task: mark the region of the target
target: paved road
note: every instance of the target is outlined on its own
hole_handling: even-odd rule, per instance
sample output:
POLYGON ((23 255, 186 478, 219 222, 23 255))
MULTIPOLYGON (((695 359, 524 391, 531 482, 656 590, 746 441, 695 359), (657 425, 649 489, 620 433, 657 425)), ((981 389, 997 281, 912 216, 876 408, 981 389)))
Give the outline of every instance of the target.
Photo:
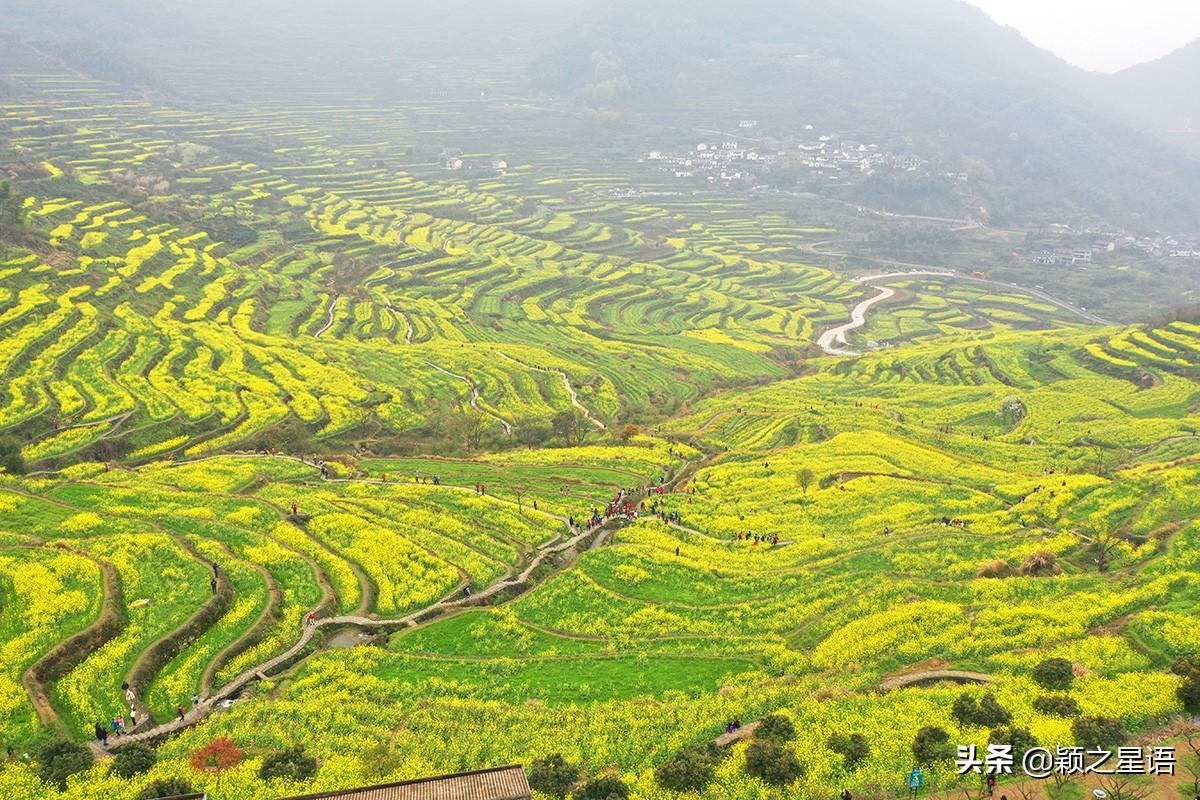
POLYGON ((1059 307, 1095 324, 1108 326, 1114 323, 1086 310, 1060 300, 1042 291, 1012 284, 969 276, 952 270, 936 269, 914 269, 906 271, 895 271, 856 278, 854 282, 866 284, 878 291, 876 295, 861 302, 852 309, 850 322, 824 331, 818 339, 817 344, 828 355, 858 356, 862 353, 849 348, 846 334, 865 325, 867 311, 874 305, 890 298, 896 294, 895 290, 881 284, 894 280, 925 276, 940 277, 954 280, 969 281, 1021 292, 1059 307))
POLYGON ((879 291, 876 295, 859 303, 852 309, 850 321, 842 325, 826 330, 818 339, 817 344, 826 354, 834 355, 858 356, 862 353, 849 348, 846 333, 861 327, 865 324, 867 311, 874 305, 890 298, 896 294, 895 290, 885 287, 873 287, 879 291))

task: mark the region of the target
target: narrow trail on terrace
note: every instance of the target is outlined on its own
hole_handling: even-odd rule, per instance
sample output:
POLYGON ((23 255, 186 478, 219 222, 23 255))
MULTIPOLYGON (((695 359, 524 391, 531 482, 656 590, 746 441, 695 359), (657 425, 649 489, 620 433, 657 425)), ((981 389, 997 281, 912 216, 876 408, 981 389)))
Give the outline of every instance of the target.
MULTIPOLYGON (((568 568, 584 552, 594 546, 588 539, 604 540, 609 532, 620 526, 620 519, 609 518, 594 526, 570 531, 574 534, 560 541, 558 537, 536 549, 535 554, 520 571, 510 570, 509 574, 468 597, 462 597, 465 581, 433 604, 398 618, 378 619, 361 614, 339 615, 321 618, 310 624, 304 624, 300 638, 286 650, 259 664, 249 667, 215 692, 205 697, 181 717, 112 739, 112 750, 131 742, 155 742, 197 724, 218 708, 223 701, 233 698, 253 682, 266 679, 272 672, 292 666, 304 657, 318 630, 344 627, 380 631, 412 627, 435 620, 451 612, 486 604, 493 599, 510 594, 509 600, 526 593, 541 581, 535 574, 548 560, 561 555, 567 560, 554 566, 555 572, 568 568)), ((111 750, 93 739, 87 743, 97 760, 112 757, 111 750)), ((327 479, 331 482, 350 483, 384 483, 377 480, 327 479)), ((639 508, 646 497, 640 491, 630 497, 635 508, 639 508)), ((218 457, 212 456, 179 463, 197 463, 218 457)), ((272 456, 258 454, 242 454, 247 458, 267 458, 272 456)), ((681 475, 700 462, 686 462, 681 475)), ((296 456, 273 456, 307 463, 296 456)), ((567 519, 553 514, 546 515, 565 523, 567 519)), ((468 491, 469 487, 445 486, 468 491)), ((493 498, 501 502, 512 503, 504 498, 493 498)))
POLYGON ((471 390, 469 404, 472 408, 485 414, 500 423, 506 434, 512 435, 513 429, 511 423, 495 413, 479 405, 480 393, 476 384, 468 376, 456 374, 427 360, 423 363, 448 376, 467 383, 471 390))
POLYGON ((330 302, 327 320, 323 327, 314 333, 314 338, 318 338, 329 329, 333 325, 337 301, 340 299, 340 295, 334 295, 330 302))
POLYGON ((570 382, 569 377, 565 371, 532 365, 501 352, 496 351, 496 354, 509 361, 531 370, 559 375, 574 407, 581 411, 588 420, 600 430, 606 430, 606 425, 593 415, 591 411, 580 402, 576 391, 570 382))

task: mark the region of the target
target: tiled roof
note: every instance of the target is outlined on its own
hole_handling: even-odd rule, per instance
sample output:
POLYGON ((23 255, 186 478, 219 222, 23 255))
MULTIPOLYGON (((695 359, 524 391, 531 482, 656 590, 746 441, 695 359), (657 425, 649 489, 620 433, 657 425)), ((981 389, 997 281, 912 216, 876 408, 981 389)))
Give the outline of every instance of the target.
POLYGON ((410 781, 287 798, 282 800, 530 800, 531 792, 523 768, 515 765, 410 781))

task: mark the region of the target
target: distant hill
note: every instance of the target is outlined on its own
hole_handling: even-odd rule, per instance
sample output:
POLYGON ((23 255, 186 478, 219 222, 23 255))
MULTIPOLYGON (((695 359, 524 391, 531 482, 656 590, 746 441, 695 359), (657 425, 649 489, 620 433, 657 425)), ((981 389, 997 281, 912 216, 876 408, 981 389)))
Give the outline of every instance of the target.
MULTIPOLYGON (((951 197, 914 186, 912 211, 987 216, 992 222, 1067 221, 1097 216, 1139 231, 1197 232, 1200 227, 1200 163, 1181 154, 1197 138, 1163 133, 1200 122, 1200 92, 1190 90, 1200 70, 1200 45, 1116 76, 1097 76, 1072 67, 961 0, 531 0, 446 0, 440 3, 347 0, 334 6, 312 5, 299 14, 286 0, 168 0, 150 5, 132 0, 95 4, 80 0, 0 1, 0 31, 19 37, 75 71, 189 101, 287 102, 288 96, 371 97, 380 102, 536 95, 550 106, 591 112, 548 118, 537 131, 557 146, 576 145, 564 129, 575 118, 605 157, 626 157, 634 150, 690 141, 697 129, 721 131, 743 117, 758 119, 762 131, 783 135, 806 125, 920 154, 948 172, 968 172, 970 188, 951 197)), ((902 211, 905 187, 889 183, 880 189, 902 211)))
POLYGON ((1131 120, 1080 89, 1094 78, 1029 43, 1013 30, 996 25, 983 12, 959 0, 917 0, 900 4, 879 0, 760 0, 739 4, 710 0, 605 0, 555 52, 531 66, 531 81, 543 91, 572 94, 597 106, 684 125, 709 126, 746 114, 774 131, 811 123, 819 129, 890 139, 935 154, 951 170, 963 164, 985 165, 980 198, 999 219, 1084 208, 1135 228, 1196 227, 1200 214, 1200 164, 1182 161, 1175 151, 1136 129, 1131 120))
POLYGON ((1200 156, 1200 39, 1158 60, 1128 68, 1104 82, 1112 101, 1128 113, 1133 123, 1187 149, 1194 155, 1200 156))

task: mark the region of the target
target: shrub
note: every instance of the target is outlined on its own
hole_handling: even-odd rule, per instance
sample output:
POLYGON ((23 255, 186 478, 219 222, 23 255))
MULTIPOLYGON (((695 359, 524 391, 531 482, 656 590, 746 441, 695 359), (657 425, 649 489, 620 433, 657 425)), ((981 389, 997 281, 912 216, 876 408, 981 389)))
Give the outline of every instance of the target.
POLYGON ((12 475, 23 475, 26 471, 26 465, 21 452, 21 446, 18 440, 11 436, 0 437, 0 472, 6 472, 12 475))
POLYGON ((37 774, 44 782, 57 785, 61 789, 65 790, 67 780, 70 776, 88 769, 95 762, 91 752, 85 745, 62 739, 48 741, 40 748, 37 758, 38 762, 37 774))
POLYGON ((803 767, 792 750, 776 741, 767 739, 753 741, 746 751, 746 769, 749 774, 775 786, 784 786, 792 783, 803 774, 803 767))
POLYGON ((1010 576, 1012 571, 1008 563, 999 559, 984 563, 977 571, 977 577, 984 578, 1004 578, 1010 576))
POLYGON ((1042 661, 1034 669, 1032 673, 1032 679, 1045 689, 1064 691, 1071 689, 1074 679, 1074 668, 1070 661, 1060 658, 1051 658, 1042 661))
POLYGON ((162 798, 170 798, 194 793, 193 787, 185 780, 177 778, 155 780, 136 795, 136 800, 158 800, 162 798))
POLYGON ((148 772, 155 764, 157 760, 157 753, 155 749, 138 741, 122 746, 114 751, 114 756, 110 769, 110 773, 129 779, 136 775, 148 772))
POLYGON ((795 737, 795 729, 793 723, 788 717, 777 714, 773 714, 764 718, 756 728, 754 734, 754 738, 782 742, 792 741, 795 737))
POLYGON ((555 753, 533 761, 529 771, 529 782, 531 787, 545 794, 555 797, 565 797, 578 779, 580 768, 567 762, 561 754, 555 753))
POLYGON ((1075 720, 1072 725, 1072 731, 1077 745, 1088 748, 1114 750, 1124 744, 1128 738, 1128 733, 1120 719, 1101 717, 1083 717, 1075 720))
POLYGON ((986 693, 980 700, 978 708, 977 723, 985 727, 995 727, 1008 725, 1012 720, 1012 715, 1007 709, 1000 705, 993 693, 986 693))
POLYGON ((1193 715, 1200 715, 1200 666, 1192 670, 1177 689, 1177 696, 1186 711, 1193 715))
POLYGON ((241 761, 243 754, 233 741, 225 736, 213 740, 192 753, 189 760, 192 767, 198 771, 211 771, 220 772, 237 766, 241 761))
POLYGON ((1186 678, 1190 676, 1193 672, 1200 670, 1200 656, 1191 655, 1193 656, 1183 656, 1174 661, 1171 667, 1171 672, 1176 675, 1186 678))
POLYGON ((1068 695, 1044 695, 1036 698, 1032 704, 1035 710, 1041 713, 1061 717, 1078 717, 1081 713, 1078 703, 1068 695))
POLYGON ((1024 576, 1036 577, 1057 575, 1061 573, 1061 569, 1053 552, 1044 551, 1028 556, 1017 570, 1024 576))
POLYGON ((572 796, 574 800, 628 800, 630 789, 622 780, 612 775, 598 777, 588 782, 574 792, 572 796))
POLYGON ((404 759, 399 752, 385 741, 378 743, 362 753, 359 758, 364 776, 368 778, 370 783, 382 782, 382 779, 398 771, 405 764, 404 759))
POLYGON ((1031 749, 1037 747, 1038 743, 1028 729, 1012 726, 1010 727, 999 727, 992 730, 989 735, 988 745, 1010 745, 1015 765, 1020 765, 1026 753, 1031 749))
POLYGON ((1006 725, 1012 721, 1011 713, 998 703, 994 695, 990 693, 985 694, 978 702, 967 693, 963 693, 954 702, 951 712, 953 717, 963 725, 974 725, 984 727, 996 727, 1006 725))
POLYGON ((952 717, 962 725, 973 725, 978 711, 978 705, 976 700, 967 693, 962 693, 956 699, 952 705, 951 710, 952 717))
POLYGON ((941 728, 934 726, 926 726, 918 731, 912 745, 912 750, 915 760, 920 764, 930 764, 951 759, 953 755, 953 748, 949 743, 949 735, 941 728))
POLYGON ((863 734, 858 733, 850 734, 835 734, 829 738, 827 744, 828 748, 842 756, 844 768, 849 771, 856 769, 859 765, 869 757, 871 752, 869 742, 863 734))
POLYGON ((300 781, 309 779, 317 772, 318 766, 316 759, 306 754, 304 746, 294 746, 281 751, 270 754, 264 759, 259 772, 261 779, 268 780, 274 778, 281 778, 300 781))
POLYGON ((714 768, 719 758, 714 758, 702 748, 686 748, 660 764, 655 769, 655 777, 659 784, 665 788, 678 792, 700 791, 710 784, 714 776, 714 768))

